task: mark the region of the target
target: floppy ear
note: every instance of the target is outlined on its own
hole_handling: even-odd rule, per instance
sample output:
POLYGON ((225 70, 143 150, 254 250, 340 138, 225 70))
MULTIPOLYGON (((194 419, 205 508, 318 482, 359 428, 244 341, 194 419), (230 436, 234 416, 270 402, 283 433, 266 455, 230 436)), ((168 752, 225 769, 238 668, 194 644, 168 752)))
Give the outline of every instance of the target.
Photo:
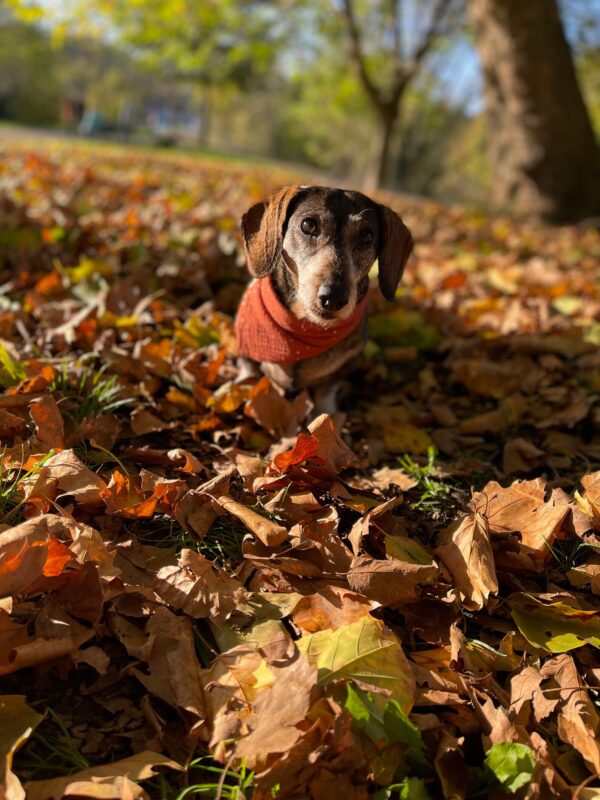
POLYGON ((253 205, 242 217, 241 228, 248 267, 251 274, 259 278, 268 275, 275 267, 282 251, 283 242, 290 204, 293 199, 298 196, 305 187, 293 186, 281 190, 267 200, 253 205))
POLYGON ((386 299, 393 300, 398 285, 403 273, 408 258, 413 248, 413 240, 410 231, 397 214, 386 206, 378 205, 382 230, 381 243, 378 258, 378 272, 380 289, 386 299))

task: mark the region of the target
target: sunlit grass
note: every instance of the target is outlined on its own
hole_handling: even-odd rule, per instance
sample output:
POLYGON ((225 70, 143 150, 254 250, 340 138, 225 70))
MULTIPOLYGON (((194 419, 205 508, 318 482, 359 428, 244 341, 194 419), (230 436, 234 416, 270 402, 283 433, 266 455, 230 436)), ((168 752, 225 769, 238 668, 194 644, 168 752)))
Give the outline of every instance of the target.
POLYGON ((243 561, 242 542, 247 530, 242 523, 224 516, 216 519, 203 537, 199 537, 191 532, 186 530, 177 523, 166 519, 158 524, 146 525, 143 530, 136 531, 136 538, 143 544, 151 545, 164 548, 173 548, 177 551, 184 549, 191 549, 213 562, 216 566, 232 573, 243 561))
POLYGON ((48 707, 47 712, 48 716, 33 733, 25 745, 18 753, 15 760, 15 769, 20 773, 26 772, 29 780, 40 780, 69 775, 88 768, 92 765, 79 750, 76 742, 71 736, 61 719, 52 709, 48 707))
POLYGON ((254 773, 246 768, 245 763, 237 770, 227 769, 215 764, 209 757, 195 759, 190 765, 190 772, 200 771, 203 779, 193 783, 178 794, 176 800, 193 797, 218 797, 224 800, 244 800, 248 797, 247 793, 253 783, 254 773), (208 773, 207 777, 202 773, 208 773), (211 776, 215 780, 210 780, 211 776))
POLYGON ((57 372, 52 383, 49 388, 50 392, 62 395, 58 402, 63 414, 73 419, 76 423, 80 423, 87 418, 113 413, 124 406, 132 403, 133 399, 129 397, 123 397, 123 390, 116 375, 105 375, 106 369, 105 365, 96 370, 91 365, 82 366, 77 374, 68 362, 64 362, 61 368, 57 372))
POLYGON ((444 516, 448 510, 448 505, 451 500, 451 485, 439 479, 437 465, 436 467, 437 449, 431 445, 428 449, 427 463, 423 465, 417 463, 407 454, 398 458, 399 463, 407 474, 416 481, 417 485, 413 491, 418 493, 418 497, 411 504, 414 509, 423 510, 435 518, 444 516))
POLYGON ((26 499, 23 494, 21 485, 26 479, 34 476, 38 473, 45 463, 56 451, 52 450, 38 460, 34 465, 27 469, 21 466, 5 465, 6 450, 1 450, 0 455, 0 522, 14 524, 18 519, 19 512, 23 509, 26 499))

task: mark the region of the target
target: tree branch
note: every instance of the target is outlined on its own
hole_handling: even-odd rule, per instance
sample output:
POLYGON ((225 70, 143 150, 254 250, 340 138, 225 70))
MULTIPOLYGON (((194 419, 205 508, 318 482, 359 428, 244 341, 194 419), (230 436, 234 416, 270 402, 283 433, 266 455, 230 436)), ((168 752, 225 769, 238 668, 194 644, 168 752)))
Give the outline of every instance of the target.
POLYGON ((411 59, 404 64, 403 73, 404 71, 403 79, 404 85, 410 81, 417 71, 424 58, 428 53, 435 42, 450 26, 448 20, 450 16, 449 12, 453 5, 453 0, 438 0, 431 15, 431 22, 424 34, 411 59))
POLYGON ((356 20, 352 0, 343 0, 343 14, 349 34, 351 55, 358 69, 360 78, 367 93, 375 106, 381 109, 385 104, 382 94, 371 78, 367 69, 366 62, 363 51, 360 33, 356 20))

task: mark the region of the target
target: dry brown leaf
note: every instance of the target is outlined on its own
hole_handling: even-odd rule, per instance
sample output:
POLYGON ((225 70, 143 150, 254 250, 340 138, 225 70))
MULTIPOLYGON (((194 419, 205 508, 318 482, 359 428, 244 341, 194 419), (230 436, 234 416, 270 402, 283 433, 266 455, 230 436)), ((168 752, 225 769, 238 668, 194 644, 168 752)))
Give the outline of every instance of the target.
POLYGON ((127 790, 134 799, 148 797, 139 786, 131 781, 144 781, 156 774, 155 767, 166 767, 180 771, 181 765, 161 754, 149 751, 144 751, 135 755, 110 764, 100 765, 65 776, 47 780, 31 781, 25 784, 28 800, 56 800, 68 796, 74 796, 88 798, 100 798, 108 800, 125 800, 127 790))
POLYGON ((32 403, 30 407, 30 414, 36 426, 36 433, 38 441, 50 449, 62 450, 65 445, 64 432, 64 423, 58 406, 52 395, 44 395, 32 403))
POLYGON ((407 491, 416 486, 417 482, 414 478, 410 476, 401 468, 392 468, 387 466, 374 471, 370 479, 371 485, 384 490, 388 491, 393 484, 403 491, 407 491))
POLYGON ((439 537, 436 551, 452 575, 462 603, 469 609, 482 609, 490 595, 499 591, 487 522, 480 514, 476 513, 462 517, 442 531, 439 537))
POLYGON ((158 570, 154 584, 157 592, 167 604, 184 612, 194 618, 210 617, 217 625, 234 621, 238 624, 243 624, 253 616, 247 604, 248 594, 240 582, 229 576, 226 572, 215 567, 212 562, 192 550, 182 549, 179 554, 177 566, 165 566, 158 570))
POLYGON ((600 470, 599 471, 583 476, 580 481, 585 491, 584 497, 590 512, 597 521, 600 521, 600 470))
POLYGON ((319 445, 317 454, 324 462, 325 467, 335 474, 354 463, 355 457, 351 450, 340 438, 336 432, 333 419, 328 414, 322 414, 309 424, 308 429, 319 445))
POLYGON ((9 596, 16 596, 42 588, 44 580, 60 576, 73 557, 69 549, 58 538, 64 536, 66 525, 57 515, 44 515, 24 522, 0 533, 0 597, 9 596))
POLYGON ((307 391, 302 392, 291 402, 287 401, 267 377, 263 377, 250 391, 244 411, 245 415, 253 419, 273 436, 277 438, 293 436, 297 431, 299 425, 309 412, 311 405, 307 391))
POLYGON ((321 630, 334 630, 341 626, 352 622, 369 613, 375 608, 377 604, 359 594, 334 586, 324 586, 318 592, 304 596, 296 605, 291 615, 294 624, 302 630, 311 633, 321 630))
POLYGON ((74 498, 78 504, 94 507, 101 505, 103 493, 106 489, 106 483, 94 472, 85 466, 75 454, 74 450, 66 450, 52 456, 46 460, 38 471, 23 481, 26 498, 46 497, 52 500, 58 497, 67 495, 74 498))
POLYGON ((578 672, 574 659, 570 654, 564 653, 545 662, 541 671, 544 677, 552 677, 561 689, 558 695, 560 703, 558 719, 558 735, 567 744, 580 753, 592 773, 600 773, 600 717, 578 672))
POLYGON ((388 513, 402 503, 402 497, 395 497, 373 508, 354 524, 348 538, 354 553, 358 555, 363 546, 363 539, 367 539, 372 526, 379 534, 388 533, 392 534, 395 532, 391 527, 390 515, 388 513))
POLYGON ((161 432, 170 428, 171 424, 161 419, 146 409, 142 408, 135 408, 130 417, 131 428, 136 436, 141 436, 148 433, 161 432))
POLYGON ((442 730, 440 736, 434 761, 434 766, 442 787, 443 795, 446 800, 461 800, 465 797, 467 786, 467 773, 462 746, 465 738, 456 739, 448 730, 442 730))
POLYGON ((267 547, 276 547, 288 538, 288 531, 281 525, 274 522, 227 496, 221 496, 217 500, 220 505, 229 513, 242 521, 251 532, 267 547))
MULTIPOLYGON (((541 722, 554 711, 559 701, 559 695, 556 691, 545 692, 541 685, 545 678, 541 671, 537 667, 527 666, 511 678, 511 708, 515 715, 519 717, 521 709, 532 707, 536 721, 541 722)), ((524 721, 527 722, 528 713, 524 721)))
POLYGON ((435 564, 429 565, 415 564, 389 557, 384 560, 375 559, 368 556, 358 556, 353 561, 347 575, 348 585, 353 590, 384 606, 413 602, 420 597, 419 586, 431 583, 437 578, 438 570, 435 564))
POLYGON ((139 488, 138 481, 131 476, 126 476, 118 470, 114 470, 108 485, 102 492, 102 496, 106 505, 107 513, 126 518, 147 518, 153 515, 160 498, 156 491, 148 496, 139 488))
POLYGON ((143 648, 143 656, 148 665, 148 674, 137 669, 131 671, 145 687, 149 691, 170 705, 186 712, 192 732, 198 732, 205 717, 202 675, 195 649, 193 628, 190 617, 176 615, 165 607, 158 607, 149 619, 146 626, 147 639, 143 648))
POLYGON ((295 660, 281 668, 271 667, 273 678, 270 686, 258 694, 252 705, 252 715, 245 720, 250 733, 237 743, 234 751, 237 758, 245 758, 251 768, 259 768, 266 765, 270 757, 276 753, 286 753, 300 739, 303 732, 301 726, 307 715, 312 704, 310 699, 316 699, 319 692, 316 686, 317 676, 317 669, 311 666, 305 656, 297 653, 295 660))
POLYGON ((71 631, 67 625, 61 632, 62 636, 58 638, 35 637, 30 641, 23 644, 16 644, 8 650, 3 652, 0 656, 0 675, 6 675, 72 654, 84 643, 94 636, 94 630, 78 629, 75 625, 71 625, 71 631))
POLYGON ((545 561, 550 554, 550 549, 561 527, 572 511, 559 491, 554 489, 546 502, 546 485, 544 479, 538 478, 530 481, 519 481, 504 489, 495 481, 489 482, 481 492, 474 495, 471 504, 474 510, 483 516, 487 522, 491 533, 504 534, 514 531, 521 533, 523 551, 539 563, 545 561))
POLYGON ((504 446, 503 457, 503 471, 509 474, 528 473, 540 467, 545 463, 546 457, 546 453, 531 442, 523 438, 519 437, 517 438, 509 439, 504 446))

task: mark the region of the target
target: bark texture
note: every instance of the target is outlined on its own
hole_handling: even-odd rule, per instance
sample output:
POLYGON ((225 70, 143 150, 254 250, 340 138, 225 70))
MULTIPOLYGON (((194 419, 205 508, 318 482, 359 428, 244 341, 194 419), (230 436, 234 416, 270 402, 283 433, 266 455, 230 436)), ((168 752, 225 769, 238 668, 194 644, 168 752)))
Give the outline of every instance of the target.
POLYGON ((467 0, 483 69, 489 130, 490 154, 495 175, 493 198, 496 202, 557 221, 575 220, 600 215, 600 153, 578 82, 571 51, 565 36, 556 0, 467 0))

